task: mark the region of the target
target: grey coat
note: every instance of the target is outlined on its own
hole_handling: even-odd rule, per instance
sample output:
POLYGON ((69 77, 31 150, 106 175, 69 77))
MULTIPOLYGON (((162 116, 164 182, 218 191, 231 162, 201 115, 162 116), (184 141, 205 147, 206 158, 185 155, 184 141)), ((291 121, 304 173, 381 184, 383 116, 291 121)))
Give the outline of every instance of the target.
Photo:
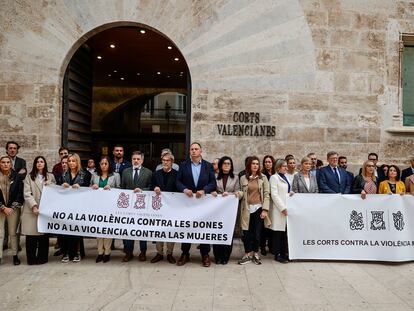
POLYGON ((318 193, 319 191, 316 176, 312 175, 310 175, 310 189, 307 187, 304 176, 302 172, 299 172, 299 173, 295 175, 292 184, 292 191, 296 193, 318 193))
MULTIPOLYGON (((110 175, 109 174, 107 185, 112 188, 120 188, 121 184, 120 176, 118 173, 114 173, 110 175)), ((95 184, 99 186, 99 182, 100 176, 98 176, 95 172, 92 176, 91 181, 91 186, 95 184)))

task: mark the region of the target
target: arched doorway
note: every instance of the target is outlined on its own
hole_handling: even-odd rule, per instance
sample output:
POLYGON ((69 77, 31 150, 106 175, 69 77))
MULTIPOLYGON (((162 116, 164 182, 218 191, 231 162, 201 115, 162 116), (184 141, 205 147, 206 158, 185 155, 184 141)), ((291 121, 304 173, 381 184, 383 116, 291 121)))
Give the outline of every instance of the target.
POLYGON ((190 136, 190 108, 191 82, 188 67, 182 54, 172 41, 164 35, 149 27, 138 25, 114 26, 93 34, 76 50, 66 69, 63 88, 62 144, 67 145, 70 150, 81 155, 82 160, 92 157, 97 158, 103 154, 110 154, 115 143, 124 145, 127 158, 132 150, 140 150, 146 153, 145 165, 153 169, 158 162, 161 149, 170 148, 178 160, 183 160, 190 136))

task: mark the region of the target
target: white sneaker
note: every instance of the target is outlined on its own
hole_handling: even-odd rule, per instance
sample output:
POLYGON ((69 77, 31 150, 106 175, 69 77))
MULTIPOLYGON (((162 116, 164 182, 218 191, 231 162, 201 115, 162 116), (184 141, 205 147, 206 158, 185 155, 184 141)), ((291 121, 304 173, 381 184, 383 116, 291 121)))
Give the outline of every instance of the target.
POLYGON ((69 256, 68 255, 64 255, 61 260, 62 263, 66 263, 69 262, 69 256))
POLYGON ((81 258, 79 254, 78 254, 73 258, 73 262, 80 262, 81 260, 81 258))

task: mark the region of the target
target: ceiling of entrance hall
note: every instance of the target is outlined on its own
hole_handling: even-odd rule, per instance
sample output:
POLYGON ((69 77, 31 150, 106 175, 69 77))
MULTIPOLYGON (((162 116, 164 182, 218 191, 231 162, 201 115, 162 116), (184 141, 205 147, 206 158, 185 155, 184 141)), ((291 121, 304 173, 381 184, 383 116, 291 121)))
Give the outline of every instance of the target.
POLYGON ((129 27, 116 27, 101 32, 89 39, 86 43, 92 50, 93 60, 93 82, 94 86, 113 86, 146 87, 187 88, 187 66, 183 57, 179 51, 170 40, 159 34, 151 30, 145 28, 129 27))

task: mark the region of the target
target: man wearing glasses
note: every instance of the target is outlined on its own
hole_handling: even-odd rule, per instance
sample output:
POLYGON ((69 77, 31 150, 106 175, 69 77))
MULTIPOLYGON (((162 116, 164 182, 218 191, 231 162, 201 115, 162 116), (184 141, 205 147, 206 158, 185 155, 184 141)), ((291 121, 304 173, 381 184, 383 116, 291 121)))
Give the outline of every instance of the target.
POLYGON ((334 193, 349 194, 351 191, 351 185, 349 181, 348 175, 345 170, 338 166, 338 153, 334 151, 327 152, 327 157, 328 165, 323 167, 317 171, 317 176, 318 184, 320 193, 334 193))

